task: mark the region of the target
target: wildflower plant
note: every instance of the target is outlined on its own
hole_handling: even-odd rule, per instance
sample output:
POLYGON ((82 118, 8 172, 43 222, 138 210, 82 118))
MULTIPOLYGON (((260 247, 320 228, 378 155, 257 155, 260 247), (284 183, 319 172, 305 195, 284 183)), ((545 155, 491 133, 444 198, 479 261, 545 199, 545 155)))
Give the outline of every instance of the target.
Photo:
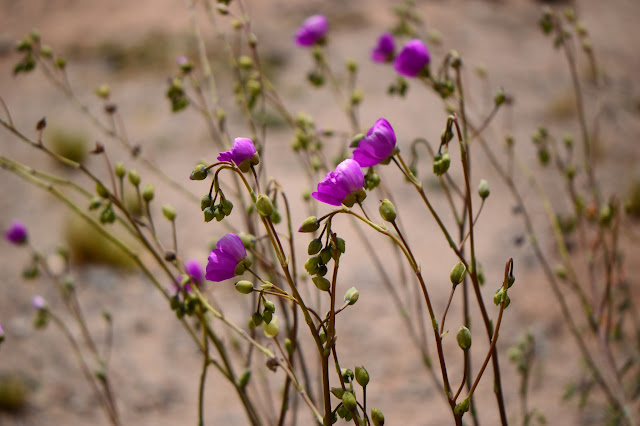
MULTIPOLYGON (((17 140, 82 173, 82 179, 69 179, 42 171, 2 154, 0 164, 5 170, 48 192, 128 256, 166 302, 165 314, 173 313, 200 354, 197 411, 199 425, 206 420, 208 370, 215 367, 217 385, 234 392, 249 425, 288 424, 303 410, 310 422, 327 426, 339 422, 383 426, 386 406, 371 407, 371 392, 381 372, 343 361, 346 350, 366 358, 355 341, 341 338, 349 312, 357 312, 365 298, 386 297, 401 314, 406 333, 430 379, 428 385, 437 389, 452 425, 479 424, 484 414, 504 425, 517 409, 509 406, 503 376, 521 375, 521 413, 524 425, 545 416, 526 407, 527 386, 533 354, 533 337, 509 352, 518 372, 506 368, 499 344, 503 323, 527 301, 513 295, 512 286, 530 284, 520 273, 518 258, 510 257, 482 264, 477 228, 484 205, 493 201, 489 181, 471 173, 471 152, 481 151, 514 199, 534 253, 587 368, 588 393, 595 389, 606 402, 613 419, 633 426, 638 416, 638 394, 627 376, 638 356, 637 345, 624 345, 619 335, 629 331, 622 325, 627 312, 635 312, 629 284, 623 278, 619 239, 623 215, 618 197, 604 194, 595 176, 596 161, 575 63, 576 39, 592 65, 596 63, 586 30, 571 14, 545 10, 540 25, 566 56, 576 92, 583 158, 581 163, 575 158, 573 137, 565 137, 563 146, 542 126, 532 138, 542 167, 555 168, 571 199, 573 226, 564 228, 547 192, 515 151, 513 138, 507 135, 503 153, 498 153, 485 134, 498 112, 510 106, 513 98, 500 88, 492 100, 492 110, 478 123, 468 111, 461 54, 453 50, 436 59, 419 35, 426 33, 411 1, 396 9, 397 25, 372 42, 371 60, 400 74, 389 87, 389 95, 405 96, 409 89, 434 94, 446 113, 439 135, 424 135, 415 129, 402 129, 402 134, 418 132, 412 142, 398 136, 387 117, 379 117, 369 129, 361 123, 359 107, 367 98, 358 87, 358 75, 367 69, 348 59, 341 76, 327 51, 331 43, 329 19, 322 15, 309 16, 293 34, 293 45, 309 53, 312 68, 306 79, 315 91, 328 85, 349 125, 348 130, 329 130, 306 113, 292 113, 261 65, 258 36, 241 2, 218 1, 216 7, 206 1, 204 11, 226 51, 234 85, 234 99, 222 102, 194 7, 192 13, 198 60, 179 57, 165 92, 169 109, 176 113, 196 112, 203 118, 212 146, 195 167, 170 177, 128 136, 120 110, 107 84, 94 90, 103 111, 95 115, 71 87, 66 61, 32 32, 19 42, 15 76, 40 70, 110 142, 97 143, 91 154, 101 160, 100 167, 62 157, 49 148, 44 117, 31 131, 18 125, 2 97, 0 125, 17 140), (267 107, 281 116, 293 140, 291 146, 308 187, 300 197, 287 194, 287 185, 265 161, 272 139, 265 119, 267 107), (424 237, 404 222, 416 214, 438 228, 438 235, 456 260, 452 265, 433 265, 449 277, 444 294, 415 241, 424 237), (547 215, 561 265, 554 271, 549 263, 556 254, 540 243, 522 191, 514 179, 514 169, 533 183, 547 215), (200 213, 199 233, 215 236, 215 247, 193 260, 178 243, 178 217, 188 210, 200 213), (344 270, 365 259, 373 265, 388 294, 380 297, 362 281, 351 283, 344 270), (239 323, 221 309, 237 299, 219 300, 215 290, 227 285, 236 288, 235 297, 246 300, 239 323), (581 275, 569 250, 568 234, 575 230, 590 273, 581 275), (184 197, 178 208, 156 205, 164 187, 176 188, 184 197), (494 405, 477 403, 480 383, 492 384, 494 405), (124 147, 129 160, 112 162, 113 141, 124 147), (445 196, 446 204, 436 204, 427 179, 432 179, 445 196), (229 105, 234 105, 245 124, 227 123, 229 105), (576 297, 582 310, 579 314, 568 308, 567 296, 576 297), (485 285, 485 269, 501 279, 485 285), (260 383, 255 370, 275 372, 260 383), (226 34, 221 23, 231 23, 234 34, 226 34), (139 209, 127 205, 126 196, 134 197, 139 209), (136 241, 135 246, 123 239, 116 229, 136 241), (602 271, 604 285, 595 276, 602 271), (463 314, 453 319, 453 309, 463 314), (363 246, 358 254, 350 247, 363 246)), ((62 249, 63 270, 55 271, 17 220, 6 230, 6 240, 32 253, 24 277, 37 278, 40 272, 58 291, 59 301, 33 297, 36 329, 54 323, 66 338, 94 395, 112 425, 124 424, 117 396, 117 384, 107 367, 112 344, 99 348, 82 311, 68 257, 62 249), (80 332, 72 333, 67 318, 80 332)), ((111 313, 104 313, 104 322, 111 328, 111 313)), ((394 404, 391 399, 378 398, 375 403, 394 404)), ((0 343, 6 336, 0 327, 0 343)))

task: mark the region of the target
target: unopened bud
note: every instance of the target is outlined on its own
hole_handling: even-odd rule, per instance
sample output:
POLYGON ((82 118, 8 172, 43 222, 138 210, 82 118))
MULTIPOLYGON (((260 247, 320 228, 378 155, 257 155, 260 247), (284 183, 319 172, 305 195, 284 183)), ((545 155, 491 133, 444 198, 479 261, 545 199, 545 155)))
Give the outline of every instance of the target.
POLYGON ((512 274, 510 274, 507 276, 508 288, 511 288, 515 281, 515 276, 512 274))
POLYGON ((471 346, 472 343, 470 330, 466 327, 462 326, 458 332, 456 337, 459 347, 464 350, 468 350, 471 346))
POLYGON ((451 283, 455 286, 456 286, 462 282, 465 276, 466 272, 466 267, 463 262, 459 262, 459 263, 455 265, 451 271, 450 276, 451 283))
POLYGON ((208 194, 205 194, 201 199, 201 210, 204 211, 207 207, 211 207, 211 205, 213 201, 212 197, 208 194))
POLYGON ((306 261, 304 266, 307 271, 310 275, 316 275, 318 272, 319 265, 321 260, 317 257, 311 257, 306 261))
POLYGON ((304 220, 300 228, 299 227, 299 232, 314 232, 319 228, 320 224, 317 219, 316 216, 310 216, 304 220))
POLYGON ((490 194, 490 189, 488 184, 486 180, 482 179, 481 178, 478 188, 478 193, 483 200, 487 198, 490 194))
POLYGON ((317 288, 322 291, 329 291, 329 290, 331 286, 331 282, 327 279, 322 276, 317 276, 312 279, 312 280, 317 288))
POLYGON ((386 221, 390 222, 394 222, 396 218, 396 211, 395 207, 392 202, 387 199, 383 199, 379 207, 379 211, 382 218, 386 221))
POLYGON ((243 244, 246 249, 250 249, 254 247, 255 243, 255 236, 251 234, 241 232, 241 233, 238 234, 238 236, 241 240, 243 244))
POLYGON ((242 281, 238 281, 235 285, 236 290, 241 293, 244 294, 248 294, 252 293, 254 289, 253 287, 253 283, 247 280, 240 280, 242 281))
POLYGON ((154 197, 155 191, 153 184, 146 184, 142 191, 142 197, 144 201, 148 202, 152 201, 154 197))
POLYGON ((176 216, 176 212, 174 208, 170 205, 167 204, 162 207, 162 212, 164 216, 167 220, 172 221, 174 220, 176 216))
POLYGON ((122 179, 126 173, 126 170, 123 162, 116 162, 114 166, 114 170, 115 176, 119 178, 120 179, 122 179))
POLYGON ((295 346, 293 342, 289 338, 285 338, 284 344, 285 348, 285 349, 289 355, 292 355, 293 354, 295 350, 295 346))
POLYGON ((243 55, 238 58, 238 64, 239 68, 247 70, 251 69, 253 66, 253 61, 251 57, 244 55, 243 55))
POLYGON ((109 193, 107 189, 102 185, 103 184, 99 182, 97 183, 96 184, 96 192, 99 196, 103 198, 107 198, 109 197, 109 193))
POLYGON ((264 194, 259 195, 255 205, 258 212, 262 217, 270 217, 274 210, 272 202, 270 198, 264 194))
POLYGON ((358 384, 359 384, 363 387, 367 386, 369 382, 370 378, 368 373, 366 369, 362 366, 356 366, 355 369, 355 378, 358 384))
POLYGON ((321 240, 319 239, 314 239, 309 243, 308 248, 308 254, 311 256, 316 255, 321 250, 323 245, 321 240))
POLYGON ((220 210, 225 214, 223 215, 228 216, 231 214, 233 207, 233 203, 227 199, 226 198, 220 201, 220 210))
POLYGON ((373 423, 374 426, 384 426, 385 421, 383 413, 378 409, 376 408, 372 408, 371 411, 371 419, 373 423))
POLYGON ((131 170, 130 169, 128 176, 129 176, 129 180, 132 185, 137 186, 140 184, 140 177, 138 173, 135 169, 131 170))
POLYGON ((494 96, 494 102, 496 106, 500 106, 501 105, 505 102, 506 98, 504 91, 502 88, 499 88, 494 96))
POLYGON ((109 85, 105 84, 102 84, 95 89, 95 94, 100 98, 105 100, 109 98, 110 94, 110 89, 109 85))
POLYGON ((357 408, 357 402, 355 397, 352 392, 348 391, 345 391, 342 397, 342 403, 343 405, 348 411, 352 412, 356 410, 357 408))
POLYGON ((359 291, 354 287, 352 287, 346 291, 344 298, 344 301, 348 303, 350 305, 352 305, 356 303, 359 297, 359 291))
POLYGON ((267 324, 266 322, 262 324, 263 331, 266 337, 268 338, 272 338, 277 336, 279 332, 279 321, 277 315, 273 314, 271 321, 267 324))
POLYGON ((191 180, 203 180, 207 177, 208 173, 206 166, 202 164, 198 164, 192 171, 190 177, 191 180))
POLYGON ((205 222, 209 222, 214 219, 215 215, 215 213, 211 206, 204 208, 203 212, 204 214, 204 220, 205 222))

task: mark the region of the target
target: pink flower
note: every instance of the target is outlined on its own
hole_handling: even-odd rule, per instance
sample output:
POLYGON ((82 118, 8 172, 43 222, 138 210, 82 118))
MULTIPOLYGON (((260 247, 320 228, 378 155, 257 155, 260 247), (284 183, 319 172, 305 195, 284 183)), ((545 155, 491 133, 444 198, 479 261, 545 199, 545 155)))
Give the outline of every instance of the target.
POLYGON ((32 298, 32 305, 35 309, 40 310, 46 309, 47 305, 46 301, 42 296, 38 295, 37 295, 32 298))
POLYGON ((235 163, 242 172, 248 172, 251 166, 257 165, 259 162, 259 156, 251 139, 245 138, 235 138, 232 149, 229 151, 221 152, 217 158, 218 161, 226 161, 235 163))
POLYGON ((296 32, 295 37, 296 43, 300 46, 309 47, 317 43, 322 39, 323 39, 328 30, 328 19, 323 15, 313 15, 305 20, 296 32))
POLYGON ((371 57, 373 61, 381 63, 390 62, 393 58, 395 51, 395 42, 392 34, 388 33, 384 33, 378 38, 377 44, 374 48, 371 53, 371 57))
POLYGON ((369 130, 366 137, 359 141, 358 146, 353 153, 353 159, 362 167, 370 167, 381 163, 392 155, 396 146, 396 137, 392 127, 386 119, 380 118, 369 130))
POLYGON ((26 226, 19 221, 14 220, 9 228, 5 234, 6 239, 10 242, 17 245, 25 243, 27 240, 27 230, 26 226))
POLYGON ((364 191, 364 176, 359 164, 352 159, 346 159, 338 165, 334 171, 328 173, 322 181, 318 184, 317 191, 311 194, 317 200, 331 205, 338 206, 343 204, 348 207, 352 207, 354 203, 364 200, 366 194, 364 191))
POLYGON ((409 77, 416 77, 430 61, 430 55, 422 40, 414 39, 405 44, 405 45, 394 61, 394 67, 396 71, 402 75, 409 77))
POLYGON ((234 234, 230 233, 223 237, 217 242, 216 247, 210 254, 208 258, 208 263, 206 267, 206 279, 215 282, 219 282, 242 274, 248 262, 246 250, 240 238, 234 234))

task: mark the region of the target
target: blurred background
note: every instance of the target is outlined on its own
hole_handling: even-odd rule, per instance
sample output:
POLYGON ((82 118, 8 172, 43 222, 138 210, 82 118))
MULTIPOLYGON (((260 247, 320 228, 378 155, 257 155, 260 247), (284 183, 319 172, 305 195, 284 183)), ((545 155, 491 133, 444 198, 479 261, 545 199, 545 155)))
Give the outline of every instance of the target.
MULTIPOLYGON (((98 140, 106 146, 112 161, 123 161, 156 187, 156 215, 167 202, 177 208, 178 244, 185 258, 198 259, 204 267, 210 245, 227 231, 214 222, 204 224, 198 206, 188 195, 165 184, 115 142, 102 135, 38 69, 31 75, 11 73, 19 58, 14 43, 37 27, 43 42, 67 58, 68 75, 79 100, 99 116, 102 105, 93 90, 107 82, 131 140, 168 175, 198 198, 208 190, 209 183, 188 181, 189 172, 198 161, 213 162, 218 153, 199 114, 190 109, 173 114, 166 96, 167 80, 177 73, 176 58, 183 54, 198 63, 189 2, 154 0, 89 2, 78 0, 0 0, 0 93, 17 128, 34 138, 36 121, 47 117, 46 142, 63 155, 82 161, 105 178, 103 161, 88 154, 98 140)), ((103 309, 111 313, 115 329, 110 370, 124 424, 155 425, 194 424, 197 419, 197 398, 200 357, 160 294, 124 258, 51 196, 2 169, 0 173, 0 228, 6 229, 15 218, 27 225, 32 245, 51 254, 60 243, 69 247, 79 294, 90 326, 100 336, 104 335, 103 309)), ((578 135, 575 103, 569 74, 563 56, 539 30, 541 3, 528 0, 416 1, 434 65, 451 49, 457 49, 463 60, 470 115, 477 123, 491 111, 494 91, 501 86, 514 100, 511 109, 499 113, 486 135, 498 151, 507 133, 514 136, 519 154, 538 172, 530 136, 541 123, 560 138, 566 133, 578 135)), ((393 26, 393 1, 245 1, 266 70, 289 111, 310 113, 319 128, 349 132, 349 122, 330 90, 310 88, 305 75, 313 67, 309 51, 293 45, 293 34, 305 17, 322 12, 330 19, 329 58, 341 79, 346 58, 359 62, 358 87, 365 93, 359 116, 364 131, 382 116, 394 126, 401 151, 416 137, 426 137, 434 147, 447 120, 442 101, 419 84, 412 84, 406 99, 386 95, 396 76, 391 66, 372 63, 368 56, 379 34, 393 26)), ((602 424, 604 407, 600 400, 578 410, 576 400, 562 401, 567 386, 580 378, 583 366, 526 238, 521 217, 513 213, 514 201, 479 151, 474 152, 472 188, 483 177, 492 187, 477 228, 478 253, 487 281, 483 290, 488 302, 501 281, 506 260, 513 256, 517 280, 498 345, 502 358, 503 385, 510 421, 519 422, 518 375, 505 353, 528 329, 536 338, 536 353, 529 405, 542 411, 551 424, 602 424)), ((31 296, 43 295, 54 309, 60 303, 56 291, 45 278, 25 282, 20 275, 30 259, 27 251, 0 241, 0 320, 7 338, 0 346, 0 425, 61 425, 108 424, 58 329, 33 330, 31 296)), ((345 219, 343 226, 347 247, 340 287, 359 287, 360 301, 341 315, 342 366, 366 365, 371 377, 367 404, 382 409, 389 424, 420 425, 451 424, 448 407, 431 381, 401 319, 359 243, 345 219)), ((627 198, 639 184, 640 87, 637 82, 640 2, 584 0, 553 5, 573 5, 590 34, 603 79, 600 89, 585 85, 588 117, 599 117, 595 143, 599 164, 598 177, 604 188, 627 198)), ((380 172, 393 191, 410 243, 417 254, 439 313, 444 309, 449 293, 449 270, 457 262, 423 206, 394 169, 380 172)), ((275 113, 268 115, 268 148, 262 162, 294 201, 293 223, 299 223, 307 216, 301 193, 311 187, 290 147, 293 133, 275 113)), ((206 44, 233 136, 247 136, 248 130, 233 100, 232 81, 225 65, 226 54, 200 7, 196 7, 196 22, 206 44)), ((247 420, 229 385, 212 371, 206 387, 207 425, 242 425, 247 420)), ((85 177, 62 167, 1 129, 1 155, 85 184, 85 177)), ((244 325, 250 311, 247 301, 227 283, 207 284, 209 292, 229 317, 244 325)), ((481 424, 498 424, 489 368, 477 393, 481 424)), ((517 183, 528 196, 542 247, 554 252, 552 237, 530 184, 521 178, 517 183)), ((440 209, 446 210, 446 199, 431 174, 429 162, 423 159, 420 176, 440 209)), ((542 176, 555 204, 569 208, 551 176, 542 176)), ((636 249, 626 240, 628 276, 638 272, 636 249)), ((454 332, 461 326, 459 302, 449 312, 447 328, 454 332)), ((326 150, 336 154, 348 138, 335 138, 326 150)), ((461 177, 458 153, 452 153, 452 176, 461 177)), ((377 249, 389 249, 384 240, 370 236, 377 249)), ((412 279, 396 284, 409 296, 412 279)), ((587 77, 589 63, 581 59, 578 72, 587 77)), ((158 228, 167 242, 172 237, 169 226, 158 228)), ((446 348, 456 357, 455 339, 448 339, 446 348)), ((302 234, 297 241, 302 254, 308 241, 302 234)), ((481 348, 487 346, 483 333, 473 341, 481 348)), ((453 376, 461 372, 451 361, 453 376)), ((298 425, 308 420, 301 414, 298 425)), ((222 30, 231 31, 224 20, 222 30)))

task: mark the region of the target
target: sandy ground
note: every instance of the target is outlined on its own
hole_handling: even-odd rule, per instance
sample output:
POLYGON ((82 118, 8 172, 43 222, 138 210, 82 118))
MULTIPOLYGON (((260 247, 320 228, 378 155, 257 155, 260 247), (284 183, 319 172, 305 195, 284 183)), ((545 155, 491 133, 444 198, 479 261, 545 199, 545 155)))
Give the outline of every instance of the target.
MULTIPOLYGON (((129 134, 165 171, 200 197, 207 184, 186 181, 191 166, 201 158, 212 160, 217 155, 197 114, 189 111, 173 116, 163 95, 173 59, 190 48, 190 15, 183 2, 157 0, 86 2, 75 0, 0 1, 0 94, 10 108, 15 124, 30 135, 37 120, 46 115, 50 127, 84 132, 90 140, 104 140, 64 97, 38 75, 13 77, 10 72, 17 58, 9 46, 36 26, 46 43, 70 55, 69 75, 81 99, 97 112, 99 105, 92 93, 97 85, 108 82, 127 122, 129 134), (118 70, 100 54, 105 45, 153 47, 156 59, 150 64, 134 60, 118 70)), ((534 158, 529 136, 540 123, 547 124, 552 133, 579 132, 573 117, 558 118, 554 112, 570 94, 570 81, 561 55, 538 30, 539 3, 522 1, 420 1, 418 6, 427 27, 440 30, 444 44, 431 49, 436 59, 452 48, 459 50, 466 66, 469 108, 476 122, 490 111, 492 93, 499 85, 516 98, 511 114, 500 114, 488 134, 498 144, 506 130, 518 140, 518 152, 525 159, 534 158), (472 71, 482 65, 488 72, 487 80, 480 80, 472 71)), ((256 1, 250 6, 263 54, 282 61, 274 79, 290 112, 308 111, 320 126, 348 130, 348 122, 328 90, 307 90, 304 76, 312 64, 307 52, 292 46, 292 35, 304 16, 325 12, 332 21, 330 58, 338 65, 349 56, 362 64, 358 85, 366 93, 360 116, 363 129, 385 116, 395 128, 401 150, 419 135, 437 141, 446 119, 440 100, 415 84, 406 99, 388 98, 384 92, 395 77, 392 68, 370 63, 367 55, 378 34, 392 24, 388 1, 351 2, 256 1)), ((104 338, 101 311, 107 308, 114 317, 115 337, 111 358, 111 372, 124 424, 144 425, 194 424, 197 420, 197 393, 200 360, 196 349, 152 285, 137 274, 114 273, 99 265, 75 268, 79 292, 91 329, 104 338)), ((506 350, 528 329, 536 336, 538 358, 533 373, 529 406, 540 409, 553 425, 601 424, 601 409, 595 403, 582 410, 560 400, 566 385, 581 375, 580 359, 530 248, 513 242, 524 233, 520 217, 511 214, 513 202, 482 155, 474 156, 474 180, 487 179, 493 189, 477 228, 478 251, 488 283, 483 289, 487 302, 499 284, 506 259, 515 258, 517 282, 499 341, 505 396, 510 422, 519 423, 518 373, 506 359, 506 350)), ((365 365, 371 376, 367 405, 382 408, 389 425, 436 425, 452 423, 445 403, 426 372, 400 318, 347 221, 343 222, 348 248, 340 287, 357 286, 362 294, 358 304, 344 312, 339 331, 343 366, 365 365)), ((17 372, 26 377, 31 389, 27 409, 15 415, 0 412, 0 425, 68 425, 107 424, 59 330, 33 331, 30 298, 37 293, 47 297, 54 309, 61 306, 54 290, 46 280, 23 283, 20 274, 29 254, 0 242, 0 319, 8 338, 0 347, 0 373, 17 372)), ((640 3, 629 0, 609 2, 578 1, 579 16, 591 31, 595 51, 606 73, 606 89, 598 97, 602 158, 598 177, 606 189, 623 193, 639 161, 636 140, 640 127, 637 105, 640 91, 635 79, 639 66, 637 21, 640 3)), ((419 258, 439 316, 449 295, 448 272, 455 261, 445 242, 410 188, 404 185, 393 170, 384 170, 383 177, 390 182, 408 238, 419 258)), ((33 245, 51 252, 60 240, 71 215, 51 197, 3 170, 0 188, 0 228, 19 218, 28 225, 33 245)), ((226 232, 221 226, 202 224, 199 209, 180 193, 158 184, 157 207, 168 201, 178 208, 179 244, 184 256, 206 260, 208 244, 226 232)), ((289 148, 291 133, 285 129, 272 130, 265 162, 293 200, 308 185, 289 148)), ((241 425, 247 422, 230 386, 212 370, 206 389, 206 425, 241 425)), ((83 179, 61 168, 0 130, 1 154, 74 179, 83 179)), ((212 289, 213 300, 233 319, 244 325, 249 308, 245 299, 225 283, 212 289)), ((492 392, 492 378, 489 370, 477 393, 482 425, 499 423, 492 392)), ((449 339, 445 341, 455 383, 460 377, 453 332, 460 326, 461 309, 458 301, 448 316, 449 339)), ((537 223, 541 245, 553 252, 541 205, 526 197, 537 223)), ((139 169, 145 182, 157 180, 109 140, 111 156, 139 169)), ((476 367, 488 346, 479 329, 474 341, 476 367)), ((637 252, 631 247, 626 254, 630 277, 636 269, 637 252)), ((238 114, 229 117, 235 136, 245 132, 238 114)), ((568 206, 549 180, 544 180, 559 206, 568 206)), ((432 196, 439 209, 446 209, 445 197, 439 191, 432 196)), ((452 174, 460 178, 458 156, 452 155, 452 174)), ((294 222, 300 222, 307 214, 300 208, 294 209, 294 222)), ((274 375, 254 371, 255 384, 274 375)), ((212 40, 212 33, 200 20, 206 39, 212 40)), ((376 235, 370 235, 372 243, 387 247, 376 235)), ((281 381, 272 379, 272 392, 278 392, 281 381)), ((88 165, 99 170, 103 165, 91 158, 88 165)), ((534 191, 523 181, 518 182, 528 195, 534 191)), ((301 415, 297 424, 309 424, 306 415, 301 415)), ((161 237, 170 239, 169 229, 161 229, 161 237)), ((472 311, 474 322, 479 325, 478 311, 472 311)), ((305 237, 300 237, 299 248, 306 246, 305 237)), ((223 95, 229 91, 222 76, 223 95)), ((395 271, 395 258, 388 266, 395 271)), ((230 98, 225 106, 233 110, 230 98)))

